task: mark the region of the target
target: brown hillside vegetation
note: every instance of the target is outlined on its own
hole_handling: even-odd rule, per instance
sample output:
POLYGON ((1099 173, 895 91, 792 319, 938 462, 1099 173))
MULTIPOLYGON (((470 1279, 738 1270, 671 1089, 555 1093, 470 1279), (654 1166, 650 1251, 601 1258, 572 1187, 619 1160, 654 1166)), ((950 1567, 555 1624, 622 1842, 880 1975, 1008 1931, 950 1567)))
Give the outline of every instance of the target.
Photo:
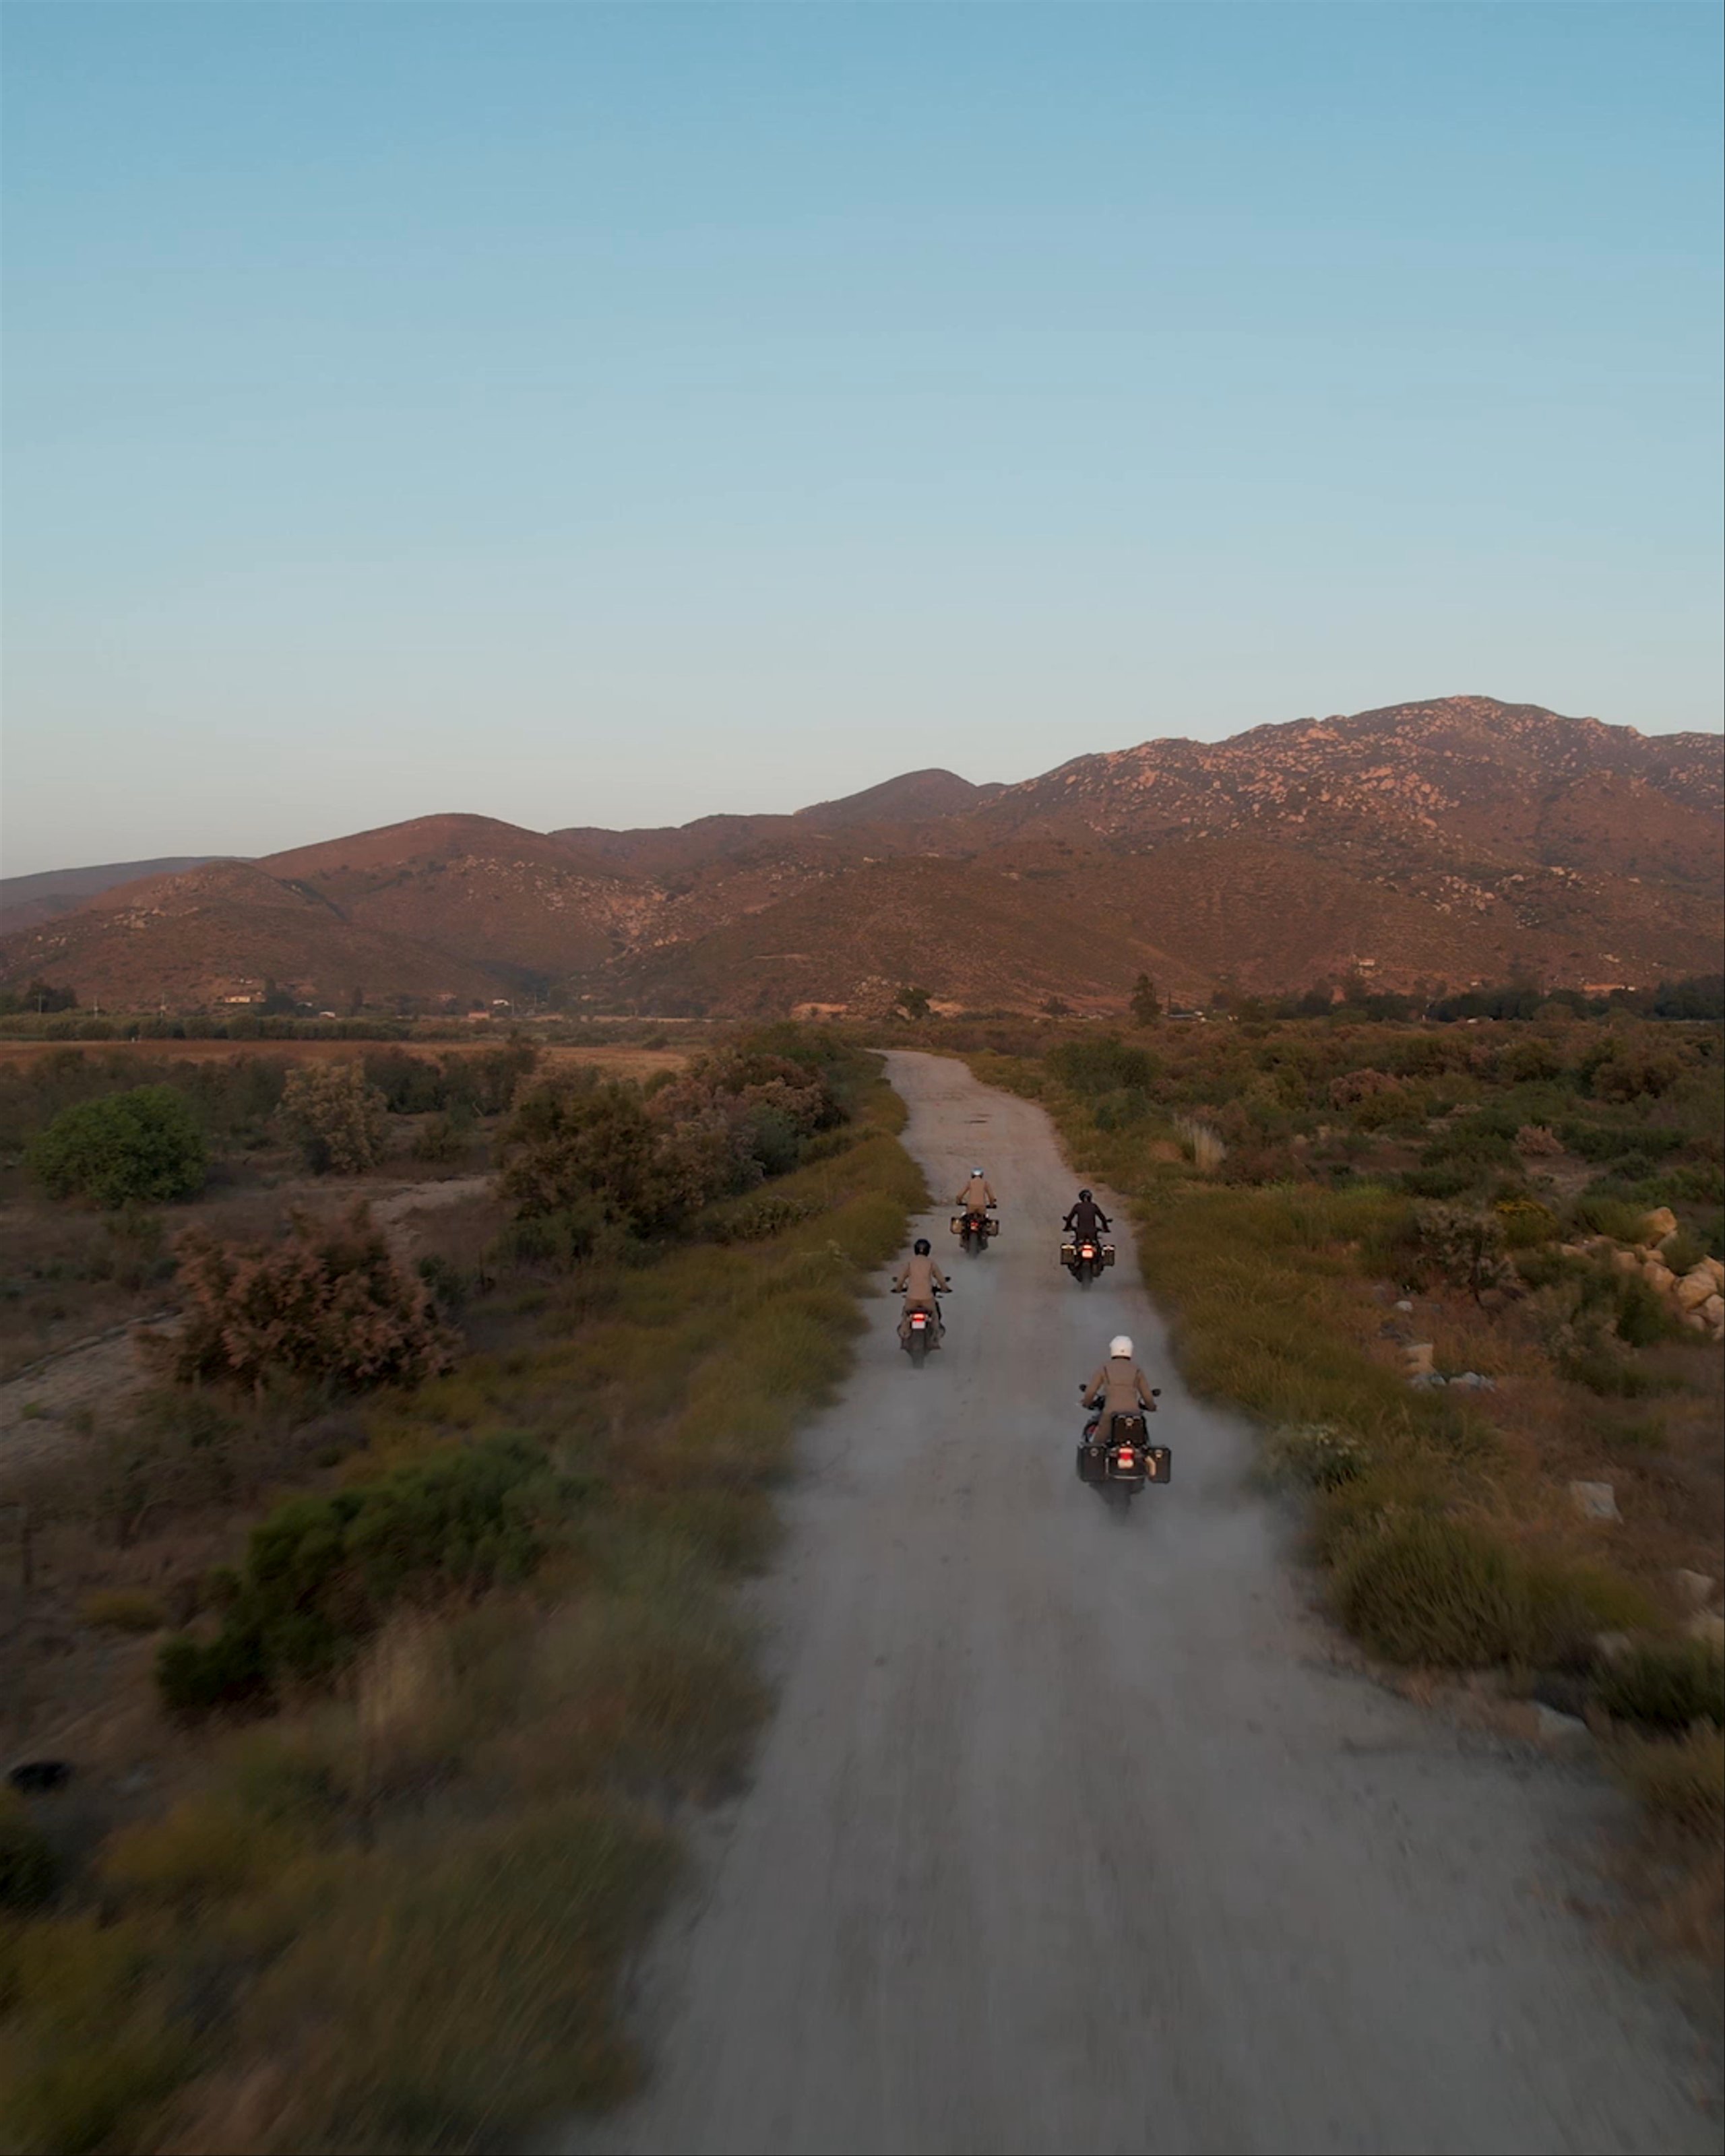
POLYGON ((269 874, 316 895, 357 926, 413 937, 475 965, 563 976, 587 971, 616 954, 657 911, 659 891, 592 863, 554 839, 484 817, 444 815, 419 819, 270 857, 260 865, 269 874))
POLYGON ((1662 737, 1470 696, 1260 728, 1216 744, 1173 738, 1079 758, 1023 784, 976 786, 947 771, 924 770, 792 815, 720 816, 667 829, 529 831, 481 816, 430 816, 270 857, 102 892, 75 913, 0 940, 0 985, 44 976, 114 1008, 198 1007, 268 977, 324 1000, 362 984, 370 1001, 549 994, 569 1008, 691 1015, 783 1011, 803 1002, 871 1009, 906 980, 970 1007, 1033 1008, 1052 997, 1117 1009, 1140 970, 1178 998, 1199 998, 1229 978, 1243 989, 1282 993, 1359 970, 1389 989, 1530 974, 1557 985, 1644 984, 1721 966, 1722 742, 1697 733, 1662 737))
POLYGON ((43 925, 73 911, 107 889, 148 879, 179 874, 205 865, 208 856, 179 856, 0 878, 0 936, 43 925))
POLYGON ((495 993, 495 984, 475 968, 415 938, 356 924, 311 891, 287 884, 250 865, 222 861, 185 873, 109 890, 49 927, 5 940, 8 974, 13 950, 27 952, 19 974, 46 973, 74 984, 81 999, 115 1009, 190 1008, 249 993, 270 978, 302 993, 309 1002, 347 996, 357 984, 425 997, 495 993))

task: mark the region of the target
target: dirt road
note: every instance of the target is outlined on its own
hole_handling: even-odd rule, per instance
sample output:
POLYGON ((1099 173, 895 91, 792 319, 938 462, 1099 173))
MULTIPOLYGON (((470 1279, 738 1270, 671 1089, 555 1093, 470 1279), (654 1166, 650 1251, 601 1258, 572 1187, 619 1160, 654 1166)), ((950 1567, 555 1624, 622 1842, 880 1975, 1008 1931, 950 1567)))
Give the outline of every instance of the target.
MULTIPOLYGON (((941 1059, 896 1055, 891 1075, 913 1110, 906 1138, 943 1197, 980 1161, 1001 1193, 1004 1232, 986 1257, 957 1260, 947 1346, 918 1374, 896 1350, 883 1299, 844 1400, 807 1435, 784 1563, 764 1599, 781 1698, 750 1789, 711 1830, 699 1893, 655 1948, 639 2006, 654 2074, 633 2110, 567 2140, 580 2151, 1689 2152, 1717 2146, 1703 2102, 1715 2069, 1675 2010, 1609 1955, 1564 1902, 1615 1801, 1595 1777, 1454 1729, 1331 1661, 1271 1512, 1244 1489, 1245 1433, 1182 1391, 1122 1235, 1116 1274, 1084 1293, 1058 1268, 1052 1242, 1073 1188, 1045 1117, 941 1059), (1164 1385, 1158 1435, 1173 1447, 1175 1481, 1119 1522, 1073 1476, 1076 1385, 1123 1328, 1164 1385)), ((943 1208, 927 1229, 950 1245, 943 1208)))

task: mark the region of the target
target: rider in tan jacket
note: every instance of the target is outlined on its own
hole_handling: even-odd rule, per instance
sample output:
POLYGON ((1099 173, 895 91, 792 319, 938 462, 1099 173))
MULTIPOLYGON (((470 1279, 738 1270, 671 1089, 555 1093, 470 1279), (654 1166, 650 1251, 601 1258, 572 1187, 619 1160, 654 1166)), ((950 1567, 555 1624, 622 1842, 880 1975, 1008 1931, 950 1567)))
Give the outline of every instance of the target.
POLYGON ((978 1168, 973 1169, 964 1188, 954 1200, 955 1206, 963 1210, 981 1209, 997 1205, 998 1201, 982 1169, 978 1168))
POLYGON ((1081 1389, 1085 1407, 1099 1411, 1098 1436, 1106 1440, 1111 1431, 1113 1415, 1154 1412, 1155 1402, 1147 1379, 1136 1363, 1133 1345, 1130 1338, 1122 1335, 1111 1341, 1109 1358, 1081 1389))
POLYGON ((898 1329, 901 1343, 908 1333, 910 1312, 920 1307, 933 1315, 937 1327, 945 1329, 938 1311, 937 1295, 950 1291, 950 1281, 932 1256, 932 1247, 927 1239, 917 1239, 912 1254, 892 1283, 893 1290, 906 1296, 898 1329))

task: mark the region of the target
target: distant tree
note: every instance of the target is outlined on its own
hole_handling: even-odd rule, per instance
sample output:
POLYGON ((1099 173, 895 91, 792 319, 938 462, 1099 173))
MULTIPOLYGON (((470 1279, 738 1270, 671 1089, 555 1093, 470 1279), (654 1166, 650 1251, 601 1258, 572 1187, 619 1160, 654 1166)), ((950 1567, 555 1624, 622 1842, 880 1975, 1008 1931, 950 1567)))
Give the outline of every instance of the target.
POLYGON ((76 992, 69 987, 56 988, 37 976, 23 989, 13 992, 8 1000, 9 1008, 17 1010, 51 1013, 69 1010, 79 1007, 76 992))
POLYGON ((85 1197, 107 1209, 165 1203, 192 1195, 203 1186, 207 1171, 206 1146, 198 1121, 182 1095, 170 1086, 144 1086, 69 1106, 58 1114, 28 1148, 28 1164, 51 1195, 59 1198, 85 1197))
POLYGON ((284 1086, 279 1115, 300 1146, 309 1168, 315 1173, 358 1173, 373 1165, 381 1154, 386 1105, 383 1095, 367 1083, 362 1066, 351 1063, 309 1063, 290 1071, 284 1086))
POLYGON ((259 1015, 267 1016, 293 1015, 298 1008, 296 999, 289 993, 282 989, 274 979, 266 977, 263 996, 257 1008, 259 1015))
POLYGON ((1132 1015, 1138 1024, 1147 1026, 1154 1023, 1161 1015, 1163 1006, 1153 983, 1147 973, 1141 972, 1134 983, 1130 1001, 1132 1015))
POLYGON ((1045 1014, 1053 1018, 1063 1018, 1070 1014, 1071 1007, 1063 999, 1056 995, 1051 995, 1041 1007, 1045 1014))
POLYGON ((895 997, 895 1007, 911 1021, 919 1021, 929 1017, 932 1005, 931 993, 922 987, 907 986, 900 988, 895 997))

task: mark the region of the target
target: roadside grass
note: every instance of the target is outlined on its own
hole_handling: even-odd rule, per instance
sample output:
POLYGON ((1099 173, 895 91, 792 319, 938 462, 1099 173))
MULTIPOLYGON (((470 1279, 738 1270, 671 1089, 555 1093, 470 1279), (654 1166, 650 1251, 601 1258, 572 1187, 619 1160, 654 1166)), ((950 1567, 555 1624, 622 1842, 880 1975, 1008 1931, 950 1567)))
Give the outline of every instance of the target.
MULTIPOLYGON (((615 2100, 639 2071, 616 2013, 619 1971, 678 1877, 677 1809, 733 1784, 768 1703, 731 1584, 763 1560, 775 1536, 773 1497, 802 1417, 828 1398, 848 1367, 865 1273, 901 1247, 906 1216, 926 1201, 920 1172, 895 1140, 903 1107, 878 1079, 865 1087, 852 1138, 773 1183, 796 1214, 776 1234, 549 1281, 530 1336, 362 1412, 363 1445, 336 1466, 326 1489, 357 1501, 501 1445, 535 1460, 531 1563, 488 1569, 448 1527, 367 1578, 319 1571, 328 1537, 295 1541, 303 1607, 326 1626, 302 1674, 277 1667, 266 1717, 254 1700, 189 1726, 193 1764, 166 1813, 112 1830, 44 1907, 0 1909, 0 2137, 20 2150, 483 2150, 518 2140, 554 2114, 615 2100)), ((254 1550, 182 1639, 208 1648, 280 1538, 254 1550)), ((18 1840, 18 1876, 38 1877, 35 1847, 18 1840)), ((143 1622, 142 1602, 106 1611, 106 1622, 143 1622)))
MULTIPOLYGON (((1301 1491, 1307 1545, 1339 1622, 1381 1660, 1407 1667, 1499 1671, 1513 1685, 1543 1670, 1584 1685, 1600 1727, 1617 1731, 1606 1751, 1658 1837, 1675 1837, 1672 1936, 1717 1950, 1719 1771, 1720 1664, 1717 1651, 1677 1635, 1688 1610, 1673 1584, 1676 1566, 1717 1578, 1718 1353, 1698 1343, 1656 1341, 1632 1356, 1615 1347, 1611 1368, 1636 1379, 1615 1392, 1564 1375, 1548 1345, 1553 1324, 1537 1296, 1491 1313, 1466 1294, 1424 1283, 1416 1321, 1442 1368, 1473 1370, 1495 1381, 1491 1392, 1411 1388, 1386 1322, 1413 1256, 1411 1194, 1360 1171, 1357 1144, 1328 1183, 1331 1161, 1284 1151, 1251 1171, 1195 1161, 1167 1101, 1148 1097, 1122 1127, 1040 1062, 984 1053, 967 1058, 978 1078, 1043 1104, 1056 1123, 1075 1168, 1130 1197, 1142 1277, 1166 1314, 1181 1370, 1198 1394, 1245 1411, 1263 1427, 1262 1477, 1301 1491), (1607 1527, 1578 1517, 1568 1482, 1609 1475, 1626 1516, 1607 1527), (1601 1658, 1600 1635, 1626 1633, 1637 1644, 1627 1661, 1601 1658), (1657 1391, 1656 1415, 1636 1397, 1657 1391)), ((1212 1073, 1209 1098, 1226 1101, 1231 1081, 1212 1073)))

